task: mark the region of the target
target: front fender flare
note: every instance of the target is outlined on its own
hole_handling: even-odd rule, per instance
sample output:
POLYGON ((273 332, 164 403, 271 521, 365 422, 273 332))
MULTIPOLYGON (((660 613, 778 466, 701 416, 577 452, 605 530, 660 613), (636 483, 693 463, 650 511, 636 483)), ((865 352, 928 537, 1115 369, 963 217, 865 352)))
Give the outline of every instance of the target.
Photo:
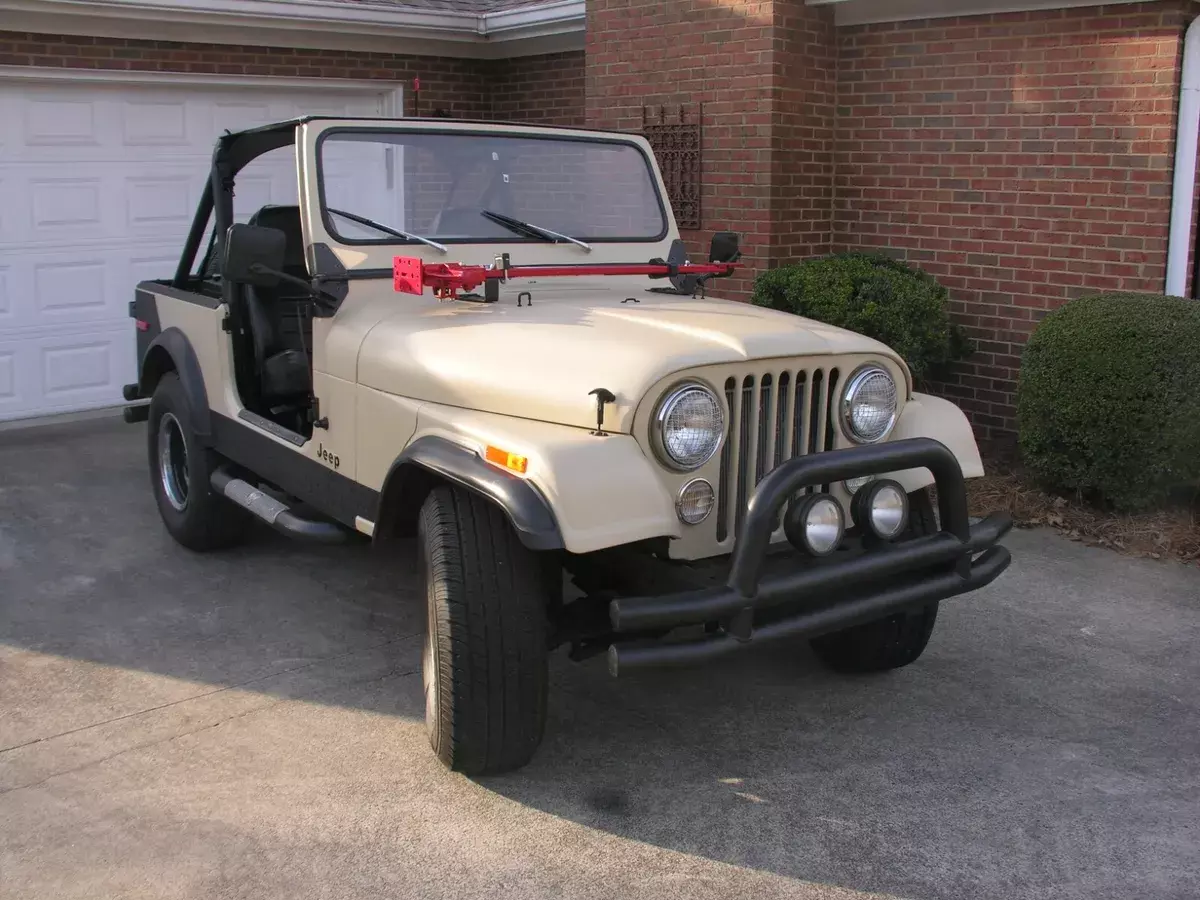
POLYGON ((189 406, 192 429, 202 443, 208 444, 211 436, 211 416, 202 371, 195 352, 186 335, 178 327, 168 327, 151 342, 140 364, 139 379, 139 394, 144 397, 150 397, 162 375, 172 369, 177 373, 189 406), (165 365, 164 355, 169 358, 171 365, 165 365))
MULTIPOLYGON (((934 439, 945 445, 955 456, 964 477, 968 479, 982 476, 984 471, 978 447, 970 423, 960 408, 948 400, 925 394, 913 393, 912 398, 905 406, 888 441, 896 441, 910 438, 925 437, 934 439)), ((906 470, 892 475, 909 492, 931 485, 935 481, 927 468, 906 470)))
POLYGON ((399 454, 388 473, 384 485, 403 485, 405 466, 415 466, 476 493, 492 501, 505 512, 524 546, 535 551, 562 550, 565 546, 559 526, 549 504, 538 489, 529 482, 500 470, 482 460, 476 452, 437 435, 425 435, 414 441, 399 454))

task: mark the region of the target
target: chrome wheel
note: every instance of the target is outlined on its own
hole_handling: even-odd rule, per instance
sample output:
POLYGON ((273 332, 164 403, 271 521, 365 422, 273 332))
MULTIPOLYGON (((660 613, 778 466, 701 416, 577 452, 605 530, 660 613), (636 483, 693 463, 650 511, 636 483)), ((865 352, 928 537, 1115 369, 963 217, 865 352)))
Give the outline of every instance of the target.
POLYGON ((157 448, 158 452, 158 464, 161 487, 168 502, 176 511, 182 512, 187 506, 190 484, 188 465, 187 447, 180 424, 172 413, 166 412, 159 421, 157 448))

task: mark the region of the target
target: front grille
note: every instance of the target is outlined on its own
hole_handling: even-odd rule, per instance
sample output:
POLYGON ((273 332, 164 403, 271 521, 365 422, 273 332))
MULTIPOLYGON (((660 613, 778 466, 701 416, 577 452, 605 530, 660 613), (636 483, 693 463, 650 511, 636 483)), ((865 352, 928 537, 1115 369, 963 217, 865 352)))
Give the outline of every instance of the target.
POLYGON ((728 437, 721 452, 717 505, 717 541, 723 541, 731 534, 737 536, 748 500, 758 482, 775 467, 786 460, 811 453, 833 449, 836 425, 833 407, 836 403, 839 371, 834 369, 788 370, 765 374, 730 377, 725 381, 724 392, 730 415, 728 437))

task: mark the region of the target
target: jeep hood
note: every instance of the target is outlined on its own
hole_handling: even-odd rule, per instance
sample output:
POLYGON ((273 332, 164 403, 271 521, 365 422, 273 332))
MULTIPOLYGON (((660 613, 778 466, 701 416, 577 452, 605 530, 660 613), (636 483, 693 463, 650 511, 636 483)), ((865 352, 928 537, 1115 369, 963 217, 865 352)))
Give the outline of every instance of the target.
POLYGON ((370 291, 386 290, 395 311, 389 311, 364 335, 358 355, 358 383, 385 392, 436 403, 584 428, 595 426, 596 401, 588 392, 604 387, 616 394, 616 403, 606 409, 605 429, 629 433, 638 403, 655 383, 671 374, 707 365, 769 358, 869 354, 896 360, 896 354, 878 341, 805 318, 736 302, 684 297, 648 291, 644 279, 557 279, 541 281, 524 280, 503 286, 499 302, 488 304, 462 300, 440 303, 434 297, 391 294, 391 284, 362 285, 370 291), (529 291, 534 305, 517 305, 519 291, 529 291))

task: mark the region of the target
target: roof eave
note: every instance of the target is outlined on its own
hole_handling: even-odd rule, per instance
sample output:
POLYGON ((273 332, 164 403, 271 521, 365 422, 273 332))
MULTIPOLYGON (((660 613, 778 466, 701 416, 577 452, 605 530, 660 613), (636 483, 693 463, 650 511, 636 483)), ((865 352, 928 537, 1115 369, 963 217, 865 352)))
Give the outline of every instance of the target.
POLYGON ((563 0, 480 15, 469 13, 340 3, 329 0, 0 0, 0 17, 6 28, 70 34, 104 34, 135 38, 187 40, 197 26, 204 26, 205 42, 254 42, 269 46, 324 47, 426 55, 506 57, 582 47, 586 17, 584 0, 563 0))

